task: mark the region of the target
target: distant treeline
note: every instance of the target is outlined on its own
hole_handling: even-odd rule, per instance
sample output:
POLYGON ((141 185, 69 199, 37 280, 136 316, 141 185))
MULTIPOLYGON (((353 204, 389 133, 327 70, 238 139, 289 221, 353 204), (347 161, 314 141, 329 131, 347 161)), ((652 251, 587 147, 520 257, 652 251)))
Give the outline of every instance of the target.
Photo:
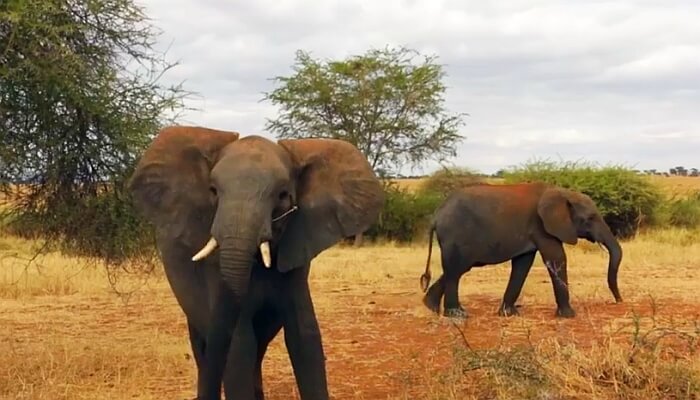
MULTIPOLYGON (((670 176, 677 176, 700 177, 700 169, 696 168, 686 168, 682 166, 678 166, 676 167, 670 168, 666 171, 662 171, 657 169, 630 170, 639 175, 670 176)), ((488 178, 502 178, 508 171, 503 169, 492 174, 488 174, 476 172, 470 172, 472 176, 488 178)), ((398 180, 403 179, 426 179, 432 176, 430 175, 425 174, 421 175, 402 175, 388 176, 387 179, 394 179, 398 180)))
MULTIPOLYGON (((463 169, 442 170, 422 179, 408 187, 396 179, 385 179, 386 202, 378 220, 364 233, 364 238, 377 241, 393 241, 402 243, 421 242, 428 239, 426 233, 433 213, 451 191, 476 184, 492 184, 539 181, 551 183, 586 193, 593 199, 612 230, 619 238, 628 238, 635 235, 640 229, 652 229, 663 227, 700 228, 700 190, 680 196, 665 192, 651 180, 633 170, 620 167, 599 167, 583 163, 563 163, 533 162, 503 171, 498 180, 463 169)), ((153 229, 133 210, 128 199, 116 199, 105 190, 106 195, 97 195, 88 207, 81 209, 69 207, 59 210, 59 214, 79 214, 65 217, 66 220, 80 221, 81 225, 75 227, 74 235, 83 239, 69 242, 71 252, 86 255, 112 255, 116 261, 153 252, 153 229)), ((48 221, 25 215, 4 217, 5 230, 21 236, 33 238, 41 236, 41 226, 48 221)))

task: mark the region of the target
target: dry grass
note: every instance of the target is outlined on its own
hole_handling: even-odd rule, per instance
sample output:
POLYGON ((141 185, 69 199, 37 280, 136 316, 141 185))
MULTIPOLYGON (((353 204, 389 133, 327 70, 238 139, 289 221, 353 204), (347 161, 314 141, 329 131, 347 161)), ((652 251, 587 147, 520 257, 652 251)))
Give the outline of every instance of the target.
MULTIPOLYGON (((554 305, 551 284, 540 259, 533 268, 520 300, 522 317, 505 319, 494 316, 510 272, 505 266, 474 269, 461 280, 460 298, 472 316, 459 326, 472 350, 467 350, 460 332, 449 321, 432 315, 421 305, 418 278, 425 264, 426 245, 398 246, 390 243, 358 249, 335 247, 315 259, 311 280, 316 309, 324 336, 331 395, 336 399, 457 399, 482 398, 517 399, 698 398, 700 367, 696 342, 685 340, 700 335, 697 325, 700 311, 700 232, 668 230, 646 233, 624 244, 625 255, 620 273, 620 285, 625 304, 614 305, 605 284, 606 259, 603 251, 593 244, 568 247, 572 301, 579 314, 574 321, 553 319, 554 305)), ((194 397, 194 363, 190 356, 185 321, 159 269, 148 279, 138 276, 122 276, 116 285, 122 291, 137 290, 129 296, 117 296, 102 268, 54 254, 39 257, 28 265, 33 243, 3 236, 0 240, 0 384, 1 399, 181 399, 194 397)), ((267 399, 298 398, 281 335, 273 343, 264 364, 267 399)), ((439 275, 439 248, 434 248, 433 276, 439 275)))
MULTIPOLYGON (((406 189, 410 191, 416 191, 420 189, 426 179, 427 178, 407 178, 403 179, 397 179, 392 182, 397 183, 399 187, 406 189)), ((503 182, 503 179, 499 178, 494 178, 488 177, 490 178, 484 178, 485 182, 493 184, 498 184, 503 182)))
MULTIPOLYGON (((426 178, 407 178, 403 179, 397 179, 393 181, 401 188, 414 192, 420 189, 424 182, 426 178)), ((503 180, 499 178, 484 178, 485 182, 493 184, 498 184, 503 182, 503 180)))
POLYGON ((676 194, 680 196, 687 195, 687 194, 700 191, 700 177, 693 177, 673 176, 669 177, 657 176, 650 177, 651 180, 669 194, 676 194))

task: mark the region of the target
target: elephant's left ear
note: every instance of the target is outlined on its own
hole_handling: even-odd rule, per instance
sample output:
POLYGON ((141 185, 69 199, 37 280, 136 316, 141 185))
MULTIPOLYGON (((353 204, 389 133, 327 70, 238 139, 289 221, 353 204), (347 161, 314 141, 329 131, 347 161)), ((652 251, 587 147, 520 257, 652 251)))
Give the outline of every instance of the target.
POLYGON ((538 203, 537 210, 546 231, 560 240, 568 244, 574 245, 578 242, 577 232, 572 220, 570 212, 570 204, 563 190, 559 188, 548 188, 542 195, 538 203))
POLYGON ((306 265, 317 255, 343 238, 362 233, 377 219, 384 202, 384 196, 382 186, 365 157, 356 147, 346 141, 330 139, 299 139, 297 140, 282 140, 278 143, 288 151, 298 172, 297 189, 297 212, 290 214, 290 219, 278 246, 277 257, 277 268, 283 272, 306 265))

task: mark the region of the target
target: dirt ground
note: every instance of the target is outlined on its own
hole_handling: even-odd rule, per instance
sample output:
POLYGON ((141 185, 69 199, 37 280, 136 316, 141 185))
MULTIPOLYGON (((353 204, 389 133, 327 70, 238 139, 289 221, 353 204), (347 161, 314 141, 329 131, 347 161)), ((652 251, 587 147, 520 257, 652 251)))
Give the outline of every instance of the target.
MULTIPOLYGON (((320 259, 311 276, 313 296, 326 351, 329 388, 332 399, 426 399, 453 362, 453 352, 468 345, 473 349, 501 348, 556 338, 583 346, 600 346, 611 338, 627 345, 635 315, 645 321, 660 320, 688 329, 700 319, 700 302, 697 290, 700 279, 700 262, 690 262, 679 255, 673 266, 626 262, 619 278, 625 303, 615 305, 605 285, 603 256, 580 252, 571 258, 580 263, 595 261, 595 269, 571 268, 573 305, 579 315, 574 319, 566 320, 554 318, 554 300, 544 266, 534 267, 520 300, 520 317, 502 318, 495 315, 510 269, 503 266, 472 271, 463 278, 459 296, 471 316, 459 324, 431 313, 422 305, 418 281, 425 248, 394 248, 334 249, 320 259), (675 281, 657 284, 669 268, 675 281)), ((185 319, 161 276, 152 277, 129 298, 118 297, 99 276, 82 277, 79 271, 30 290, 29 285, 16 292, 6 291, 0 302, 0 399, 191 399, 194 395, 195 369, 190 353, 185 319), (65 279, 74 279, 71 284, 61 283, 65 279)), ((266 398, 272 400, 298 399, 296 387, 281 333, 272 344, 263 366, 266 398)), ((464 385, 479 384, 465 375, 464 385)), ((434 275, 439 272, 439 266, 433 266, 434 275)))

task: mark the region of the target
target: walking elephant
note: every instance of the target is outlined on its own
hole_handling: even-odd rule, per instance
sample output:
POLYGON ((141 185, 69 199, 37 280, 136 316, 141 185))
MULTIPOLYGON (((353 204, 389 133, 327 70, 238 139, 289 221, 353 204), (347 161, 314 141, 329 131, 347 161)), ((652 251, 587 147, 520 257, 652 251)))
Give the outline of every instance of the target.
POLYGON ((365 231, 378 216, 384 198, 381 185, 364 157, 353 145, 341 140, 319 139, 280 140, 276 143, 258 136, 239 137, 238 133, 196 127, 172 126, 160 131, 139 161, 129 183, 129 189, 136 207, 156 228, 156 242, 170 286, 187 319, 190 341, 198 371, 197 395, 199 400, 220 399, 222 381, 227 399, 263 399, 261 365, 268 344, 283 326, 285 343, 291 360, 300 394, 303 399, 328 399, 323 348, 307 280, 311 259, 343 238, 365 231))
POLYGON ((593 201, 585 194, 541 183, 525 183, 509 185, 475 185, 452 193, 436 211, 429 235, 430 239, 426 269, 421 278, 421 287, 426 293, 422 302, 430 309, 437 313, 443 298, 444 315, 462 318, 468 316, 458 299, 458 287, 461 276, 472 268, 501 263, 511 260, 511 273, 499 312, 503 316, 519 314, 515 305, 538 250, 546 265, 552 282, 557 305, 556 315, 560 317, 575 317, 575 312, 570 304, 568 284, 566 255, 562 243, 576 244, 579 238, 603 244, 609 254, 607 279, 609 288, 617 302, 622 302, 617 283, 617 275, 622 256, 622 248, 599 213, 593 201), (443 275, 427 289, 430 282, 430 260, 433 238, 436 232, 441 252, 443 275))

